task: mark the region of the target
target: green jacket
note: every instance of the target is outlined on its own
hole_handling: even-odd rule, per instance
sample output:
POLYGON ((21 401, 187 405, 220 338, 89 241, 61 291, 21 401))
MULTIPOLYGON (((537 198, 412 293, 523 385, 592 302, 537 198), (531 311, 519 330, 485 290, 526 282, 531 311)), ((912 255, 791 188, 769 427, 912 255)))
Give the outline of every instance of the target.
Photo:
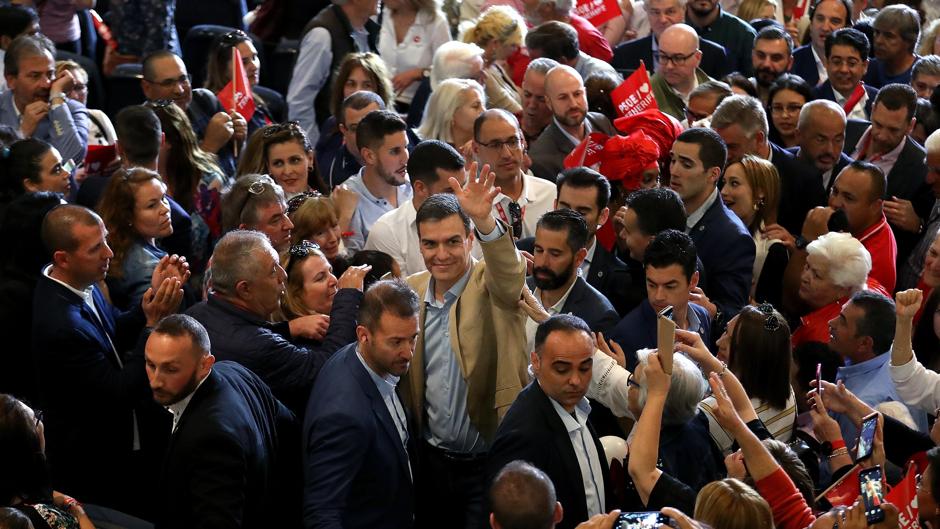
MULTIPOLYGON (((660 111, 661 111, 674 117, 681 122, 686 118, 685 114, 686 106, 683 101, 667 83, 663 77, 657 73, 652 76, 650 80, 654 96, 660 111)), ((695 72, 699 84, 708 81, 712 79, 700 69, 697 68, 695 72)))

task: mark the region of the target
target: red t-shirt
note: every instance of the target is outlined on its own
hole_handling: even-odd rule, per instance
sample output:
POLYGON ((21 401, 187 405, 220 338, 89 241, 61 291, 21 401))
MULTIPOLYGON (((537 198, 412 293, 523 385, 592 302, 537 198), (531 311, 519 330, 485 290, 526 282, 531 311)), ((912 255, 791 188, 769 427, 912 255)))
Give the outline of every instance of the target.
POLYGON ((897 248, 895 237, 883 214, 881 220, 868 228, 858 238, 871 255, 872 267, 869 276, 878 280, 888 292, 893 292, 896 285, 896 270, 897 248))
MULTIPOLYGON (((802 344, 810 342, 817 342, 828 344, 830 339, 828 322, 839 315, 843 306, 849 298, 842 298, 818 309, 800 318, 800 326, 792 333, 791 342, 794 348, 802 344)), ((866 285, 868 290, 877 292, 890 298, 891 295, 874 276, 869 275, 866 285)))
POLYGON ((598 29, 586 19, 571 12, 570 17, 570 25, 576 30, 578 34, 580 50, 591 56, 608 63, 613 59, 613 51, 608 41, 598 29))

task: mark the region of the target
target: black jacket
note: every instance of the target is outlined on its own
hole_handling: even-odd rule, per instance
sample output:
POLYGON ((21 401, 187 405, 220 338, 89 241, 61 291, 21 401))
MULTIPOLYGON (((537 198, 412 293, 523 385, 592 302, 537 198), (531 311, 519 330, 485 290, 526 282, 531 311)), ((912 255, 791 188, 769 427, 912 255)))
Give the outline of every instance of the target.
MULTIPOLYGON (((646 68, 651 74, 654 70, 654 65, 652 53, 652 34, 645 37, 619 44, 615 49, 611 65, 617 70, 634 70, 639 68, 640 60, 644 62, 646 68)), ((725 48, 718 43, 705 39, 700 39, 699 47, 702 52, 702 57, 700 67, 706 74, 713 78, 718 79, 731 71, 731 64, 728 60, 725 48)))

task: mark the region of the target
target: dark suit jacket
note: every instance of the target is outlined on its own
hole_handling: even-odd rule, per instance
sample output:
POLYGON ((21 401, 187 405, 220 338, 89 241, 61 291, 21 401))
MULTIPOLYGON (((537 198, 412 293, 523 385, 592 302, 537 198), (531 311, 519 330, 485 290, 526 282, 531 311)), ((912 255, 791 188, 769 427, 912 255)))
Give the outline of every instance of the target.
MULTIPOLYGON (((652 44, 653 34, 621 44, 615 48, 612 63, 615 69, 622 70, 634 70, 639 68, 640 61, 643 61, 647 69, 652 73, 654 69, 652 50, 652 44)), ((699 68, 711 77, 716 79, 723 76, 731 71, 725 48, 718 43, 705 39, 700 39, 700 49, 702 53, 702 58, 699 68)))
POLYGON ((718 196, 701 219, 691 230, 689 234, 696 246, 697 251, 707 273, 708 281, 706 294, 719 309, 722 316, 717 323, 722 325, 739 312, 742 307, 748 303, 756 249, 753 239, 739 218, 726 207, 718 196))
POLYGON ((183 413, 171 438, 165 459, 161 482, 164 498, 161 504, 156 528, 201 527, 220 527, 266 528, 276 525, 280 514, 285 512, 284 499, 274 491, 278 484, 278 451, 284 441, 280 436, 295 418, 274 396, 263 381, 244 367, 234 362, 221 361, 216 363, 203 383, 197 388, 183 413))
MULTIPOLYGON (((828 80, 813 89, 813 99, 823 99, 835 102, 836 100, 832 86, 830 81, 828 80)), ((867 85, 864 85, 868 98, 865 107, 865 114, 868 119, 870 117, 874 100, 878 93, 878 89, 867 85)))
MULTIPOLYGON (((507 463, 519 459, 529 462, 546 473, 555 486, 557 500, 563 504, 564 517, 556 527, 560 529, 571 529, 588 519, 585 495, 579 463, 567 430, 551 402, 536 380, 530 383, 516 398, 499 427, 488 457, 486 471, 488 488, 497 474, 507 463)), ((610 509, 614 494, 611 484, 605 453, 589 421, 588 427, 594 440, 603 476, 606 506, 602 506, 606 512, 610 509)))
POLYGON ((848 119, 846 126, 845 139, 843 148, 843 152, 851 157, 854 152, 858 143, 871 124, 868 120, 848 119))
POLYGON ((785 228, 792 234, 800 234, 807 213, 814 207, 825 205, 827 200, 820 173, 814 166, 798 160, 789 152, 771 142, 772 162, 778 172, 781 184, 778 223, 785 228))
POLYGON ((819 76, 811 44, 807 45, 801 46, 794 50, 793 55, 793 63, 789 73, 797 75, 807 82, 812 88, 819 84, 819 76))
POLYGON ((75 494, 94 502, 112 504, 119 488, 128 485, 119 481, 133 448, 133 414, 135 407, 150 400, 150 390, 144 366, 142 331, 146 319, 139 306, 123 315, 107 303, 97 287, 93 287, 93 298, 101 323, 81 297, 43 274, 37 282, 33 303, 32 349, 39 366, 47 454, 55 476, 54 485, 62 490, 76 490, 75 494), (135 343, 139 345, 133 354, 123 354, 133 348, 135 343), (111 347, 112 341, 118 356, 111 347))
POLYGON ((407 528, 413 526, 413 483, 409 466, 409 455, 403 446, 395 423, 375 383, 358 358, 355 343, 342 348, 323 367, 309 399, 303 430, 304 504, 304 526, 309 529, 407 528))
MULTIPOLYGON (((573 151, 577 144, 572 142, 561 130, 553 119, 541 134, 535 143, 531 145, 529 154, 533 164, 530 171, 536 176, 554 182, 558 173, 564 169, 563 163, 565 157, 573 151)), ((592 132, 602 132, 607 135, 611 135, 615 132, 609 119, 602 114, 593 112, 588 112, 586 119, 590 124, 592 132)))
MULTIPOLYGON (((607 337, 616 342, 622 347, 626 356, 627 369, 634 370, 638 362, 637 351, 646 348, 655 348, 657 344, 657 315, 647 299, 622 319, 607 333, 607 337)), ((701 334, 704 343, 711 344, 711 319, 706 308, 689 301, 688 312, 694 312, 699 321, 700 327, 688 329, 701 334)))
MULTIPOLYGON (((842 152, 839 159, 834 166, 828 183, 824 183, 824 193, 826 197, 828 197, 836 177, 846 166, 850 164, 853 160, 843 152, 842 152)), ((786 150, 800 161, 799 155, 800 147, 793 147, 786 150)), ((821 180, 822 182, 822 175, 820 175, 821 180)))
MULTIPOLYGON (((619 320, 619 316, 607 298, 582 278, 578 276, 561 310, 563 314, 572 314, 584 320, 593 331, 607 333, 619 320)), ((536 287, 534 279, 530 276, 526 282, 530 290, 534 291, 536 287)))

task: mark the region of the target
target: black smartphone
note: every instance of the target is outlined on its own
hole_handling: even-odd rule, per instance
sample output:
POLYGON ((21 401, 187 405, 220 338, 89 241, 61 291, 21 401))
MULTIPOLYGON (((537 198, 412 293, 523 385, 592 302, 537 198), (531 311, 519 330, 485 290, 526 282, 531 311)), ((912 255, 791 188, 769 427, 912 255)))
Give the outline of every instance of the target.
POLYGON ((873 446, 873 442, 877 425, 877 412, 863 418, 856 448, 856 461, 862 461, 868 458, 872 455, 873 446))
POLYGON ((863 498, 866 518, 869 525, 879 523, 885 521, 885 514, 881 506, 884 500, 883 481, 883 476, 881 467, 876 465, 874 467, 862 470, 859 475, 860 489, 863 498))
POLYGON ((827 224, 827 227, 830 232, 849 232, 848 220, 845 211, 841 209, 837 209, 830 217, 827 224))
POLYGON ((661 525, 666 525, 670 527, 678 527, 675 521, 659 512, 631 512, 621 513, 614 525, 614 529, 655 529, 661 525))

